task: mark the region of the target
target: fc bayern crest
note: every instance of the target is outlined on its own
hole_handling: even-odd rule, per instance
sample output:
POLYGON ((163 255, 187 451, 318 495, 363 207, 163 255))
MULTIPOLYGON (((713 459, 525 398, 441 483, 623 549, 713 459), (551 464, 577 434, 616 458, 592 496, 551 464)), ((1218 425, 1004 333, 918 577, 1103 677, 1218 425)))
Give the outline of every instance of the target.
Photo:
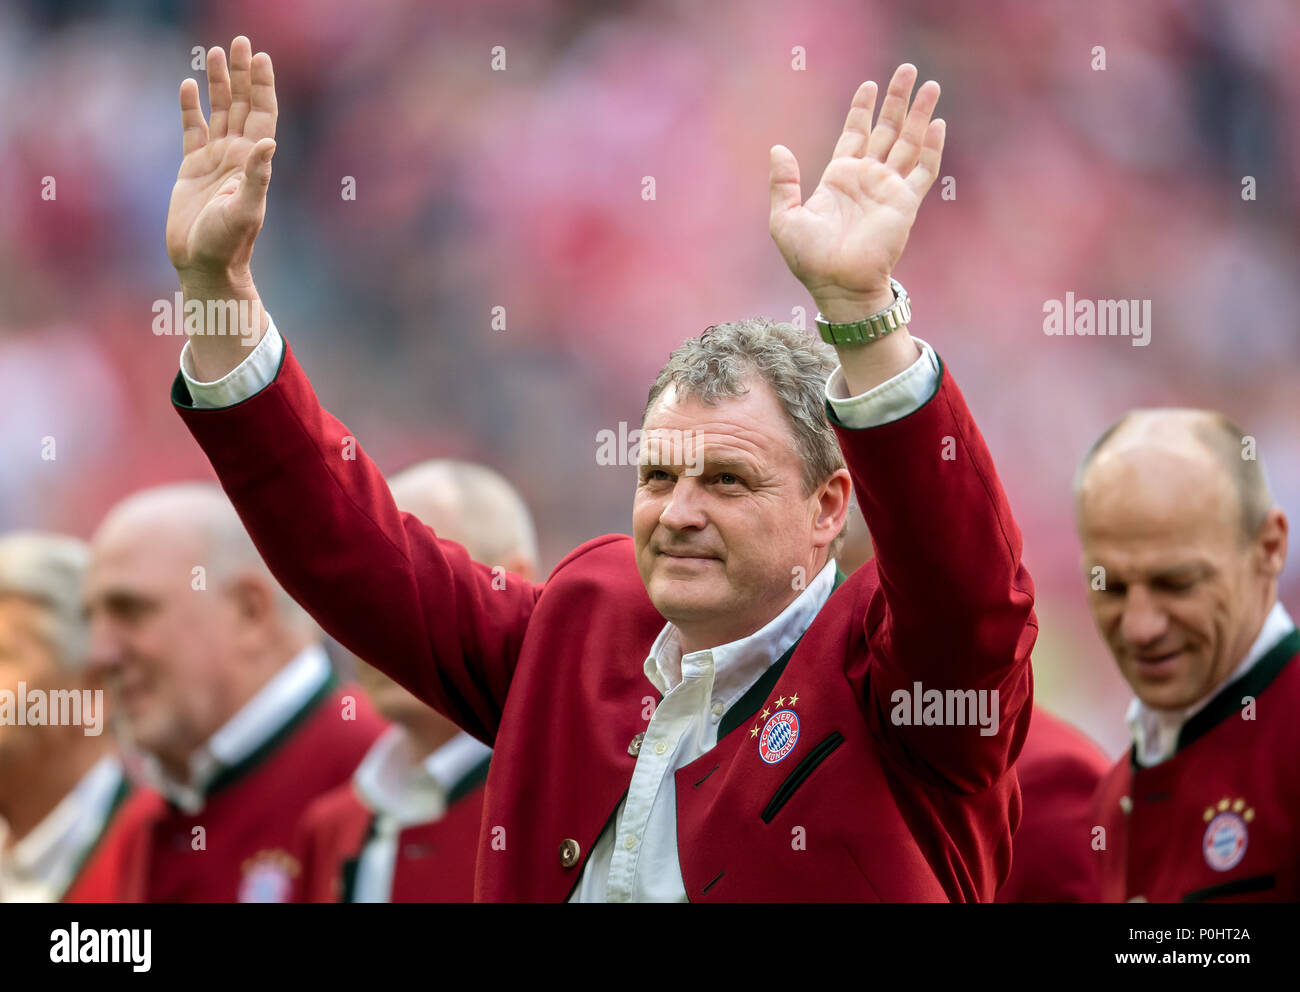
POLYGON ((774 764, 780 762, 795 748, 799 735, 799 722, 796 712, 786 709, 773 714, 764 726, 759 739, 759 755, 765 763, 774 764))
POLYGON ((1236 812, 1224 811, 1215 815, 1206 828, 1202 843, 1203 852, 1207 864, 1216 871, 1228 871, 1237 865, 1243 858, 1248 842, 1248 833, 1245 821, 1236 812))
POLYGON ((298 862, 284 851, 261 851, 243 863, 243 875, 238 889, 237 898, 240 903, 282 903, 290 901, 292 893, 292 880, 299 870, 298 862))

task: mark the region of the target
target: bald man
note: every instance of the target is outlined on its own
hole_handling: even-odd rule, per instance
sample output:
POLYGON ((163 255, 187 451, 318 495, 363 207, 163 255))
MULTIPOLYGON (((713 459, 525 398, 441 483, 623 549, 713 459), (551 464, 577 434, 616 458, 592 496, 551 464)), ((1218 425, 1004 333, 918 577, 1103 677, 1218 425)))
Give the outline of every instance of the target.
POLYGON ((1098 628, 1135 695, 1128 717, 1133 737, 1132 750, 1109 772, 1098 794, 1093 846, 1102 897, 1108 901, 1296 901, 1300 896, 1300 777, 1296 772, 1300 743, 1300 633, 1276 595, 1287 552, 1288 518, 1273 502, 1253 440, 1219 413, 1160 408, 1130 413, 1105 432, 1085 458, 1076 479, 1076 509, 1090 603, 1098 628))
POLYGON ((130 789, 105 722, 102 685, 87 669, 86 630, 80 598, 89 550, 82 541, 59 535, 23 531, 0 537, 0 902, 76 901, 79 885, 101 846, 101 839, 130 789))
POLYGON ((347 780, 384 725, 360 693, 338 686, 312 621, 273 580, 224 494, 214 485, 195 483, 145 490, 113 508, 94 536, 86 587, 93 668, 103 675, 130 748, 142 754, 145 777, 151 785, 130 800, 107 842, 109 859, 91 890, 93 897, 113 901, 288 901, 299 867, 289 852, 293 828, 310 801, 347 780))
MULTIPOLYGON (((315 902, 472 902, 474 863, 490 749, 375 668, 354 657, 360 681, 379 712, 394 725, 373 746, 349 783, 318 799, 305 813, 297 842, 303 869, 297 898, 315 902)), ((533 581, 538 569, 537 543, 532 518, 521 496, 498 473, 473 463, 435 459, 409 468, 389 480, 397 508, 417 517, 440 535, 462 544, 474 560, 533 581)))

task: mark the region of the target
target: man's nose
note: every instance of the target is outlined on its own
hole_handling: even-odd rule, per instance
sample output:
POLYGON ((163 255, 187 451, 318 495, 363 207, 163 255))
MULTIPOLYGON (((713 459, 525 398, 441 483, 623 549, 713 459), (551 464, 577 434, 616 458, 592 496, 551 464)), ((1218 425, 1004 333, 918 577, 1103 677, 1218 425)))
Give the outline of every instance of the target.
POLYGON ((699 483, 695 478, 683 475, 678 478, 673 486, 671 495, 659 518, 661 524, 673 530, 682 530, 705 527, 707 520, 703 506, 703 494, 699 483))
POLYGON ((1132 584, 1127 590, 1121 622, 1121 634, 1126 643, 1139 647, 1152 644, 1164 636, 1168 628, 1168 614, 1145 587, 1132 584))

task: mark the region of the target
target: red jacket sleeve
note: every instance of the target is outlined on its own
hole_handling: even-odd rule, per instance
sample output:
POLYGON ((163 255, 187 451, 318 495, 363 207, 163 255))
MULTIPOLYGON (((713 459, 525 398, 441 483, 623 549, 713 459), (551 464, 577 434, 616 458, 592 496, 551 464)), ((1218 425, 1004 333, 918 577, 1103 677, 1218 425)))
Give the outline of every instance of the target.
MULTIPOLYGON (((917 411, 892 423, 857 431, 842 426, 828 407, 874 547, 880 586, 866 613, 865 631, 872 661, 850 659, 850 675, 859 681, 867 718, 877 739, 892 757, 926 781, 962 793, 979 792, 997 781, 1013 762, 1027 734, 1032 687, 1029 660, 1038 629, 1033 611, 1033 583, 1021 560, 1021 538, 984 441, 952 377, 943 368, 937 393, 917 411), (912 700, 919 681, 922 693, 976 690, 998 693, 998 730, 986 737, 975 724, 916 725, 894 719, 899 699, 912 700)), ((962 696, 962 705, 978 697, 962 696)))
POLYGON ((532 610, 542 587, 470 559, 462 545, 440 538, 420 520, 397 509, 384 477, 341 422, 324 410, 286 341, 282 365, 273 383, 235 407, 196 409, 179 373, 172 388, 173 404, 209 459, 260 553, 279 582, 339 642, 383 671, 480 740, 492 744, 532 610))

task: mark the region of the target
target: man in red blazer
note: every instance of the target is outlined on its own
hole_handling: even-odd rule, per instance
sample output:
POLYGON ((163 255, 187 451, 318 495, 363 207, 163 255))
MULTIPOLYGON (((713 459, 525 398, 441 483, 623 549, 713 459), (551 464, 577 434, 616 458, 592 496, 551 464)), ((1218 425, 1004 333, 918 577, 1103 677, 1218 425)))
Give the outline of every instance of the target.
POLYGON ((105 679, 114 720, 120 723, 145 785, 128 798, 75 896, 82 901, 165 902, 288 902, 298 867, 289 849, 293 831, 307 804, 348 779, 384 724, 356 688, 338 685, 314 623, 270 576, 225 496, 210 482, 160 487, 136 493, 113 508, 96 531, 85 587, 92 668, 105 679))
POLYGON ((248 267, 265 208, 276 115, 271 61, 242 38, 207 57, 212 123, 204 121, 193 80, 180 87, 185 152, 168 215, 167 244, 185 296, 198 310, 243 304, 256 318, 236 338, 196 328, 184 350, 172 397, 273 570, 334 636, 494 748, 479 848, 475 898, 486 900, 990 900, 1007 872, 1019 801, 1012 765, 1027 733, 1035 623, 1020 538, 988 451, 954 382, 929 345, 909 336, 907 294, 892 277, 922 198, 938 174, 945 125, 930 119, 940 90, 905 63, 895 73, 875 124, 876 84, 860 86, 821 184, 803 203, 797 161, 784 146, 771 149, 771 233, 792 271, 809 290, 839 361, 792 326, 758 320, 719 325, 675 351, 653 386, 645 413, 631 537, 607 534, 573 550, 540 586, 498 574, 396 507, 380 473, 318 401, 293 352, 262 310, 248 267), (875 564, 846 580, 831 555, 850 497, 851 479, 876 546, 875 564))
POLYGON ((1098 629, 1135 694, 1128 715, 1134 745, 1106 776, 1098 795, 1090 849, 1099 875, 1100 897, 1108 901, 1295 901, 1300 898, 1300 777, 1295 773, 1300 746, 1300 632, 1276 596, 1287 553, 1288 521, 1270 493, 1254 439, 1217 412, 1160 408, 1129 413, 1103 434, 1083 462, 1077 481, 1077 515, 1090 603, 1098 629))
MULTIPOLYGON (((303 816, 296 845, 302 867, 296 899, 315 902, 467 902, 472 900, 476 850, 490 749, 366 662, 354 658, 358 679, 378 711, 393 725, 376 741, 349 782, 316 800, 303 816)), ((420 463, 394 475, 389 484, 397 507, 415 516, 445 538, 459 542, 473 558, 532 581, 537 569, 536 536, 531 516, 522 498, 504 478, 484 466, 447 459, 420 463)))

